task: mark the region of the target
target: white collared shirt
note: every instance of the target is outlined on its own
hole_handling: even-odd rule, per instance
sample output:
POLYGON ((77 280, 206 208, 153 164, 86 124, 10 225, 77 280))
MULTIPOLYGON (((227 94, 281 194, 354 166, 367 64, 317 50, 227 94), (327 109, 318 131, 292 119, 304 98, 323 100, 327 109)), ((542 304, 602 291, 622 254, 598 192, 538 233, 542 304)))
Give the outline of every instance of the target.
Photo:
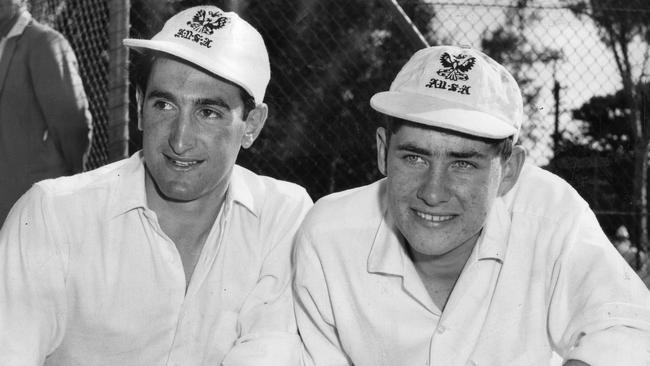
POLYGON ((0 365, 195 365, 291 365, 299 361, 300 340, 296 332, 290 292, 290 254, 295 231, 312 203, 304 189, 294 184, 256 175, 236 165, 233 170, 226 198, 198 260, 186 294, 185 276, 180 256, 174 244, 160 228, 155 212, 147 208, 144 185, 144 168, 140 153, 130 158, 87 173, 38 183, 15 204, 0 234, 0 365))
POLYGON ((591 365, 647 365, 650 361, 650 294, 641 281, 608 241, 589 207, 568 184, 552 174, 527 165, 513 190, 495 202, 479 239, 442 312, 433 303, 386 212, 385 180, 360 188, 332 195, 319 201, 308 215, 298 233, 295 253, 296 271, 294 287, 298 325, 305 347, 305 362, 317 365, 387 366, 402 365, 471 365, 512 366, 553 365, 572 358, 585 361, 591 365))
POLYGON ((12 27, 8 33, 6 37, 0 38, 0 60, 2 59, 3 53, 8 39, 22 34, 25 28, 32 18, 30 14, 27 11, 21 10, 17 21, 12 27))

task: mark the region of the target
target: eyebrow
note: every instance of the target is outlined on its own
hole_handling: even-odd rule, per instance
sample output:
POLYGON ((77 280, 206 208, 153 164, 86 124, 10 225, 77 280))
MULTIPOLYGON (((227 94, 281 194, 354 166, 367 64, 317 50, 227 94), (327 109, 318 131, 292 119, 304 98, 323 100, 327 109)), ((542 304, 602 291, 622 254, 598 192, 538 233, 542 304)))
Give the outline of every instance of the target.
POLYGON ((447 155, 454 158, 465 159, 470 159, 468 158, 477 159, 483 159, 487 158, 487 155, 478 151, 474 150, 469 150, 467 151, 450 151, 447 155))
POLYGON ((146 97, 147 99, 154 98, 159 98, 173 100, 175 99, 171 93, 161 91, 157 90, 151 90, 146 97))
POLYGON ((397 145, 396 149, 399 151, 406 151, 415 153, 421 155, 425 156, 429 156, 433 155, 432 152, 426 149, 417 146, 410 143, 403 143, 405 144, 401 144, 397 145))
POLYGON ((195 101, 195 104, 198 105, 218 106, 223 108, 229 111, 232 109, 228 103, 222 99, 220 98, 215 99, 207 98, 200 98, 195 101))
MULTIPOLYGON (((469 150, 461 151, 449 151, 443 152, 446 156, 459 159, 484 159, 488 157, 487 155, 483 153, 473 149, 469 150)), ((405 143, 397 145, 397 150, 410 152, 429 157, 436 155, 441 155, 437 152, 433 152, 429 150, 415 145, 410 143, 405 143)))
MULTIPOLYGON (((218 106, 225 109, 229 111, 232 109, 227 102, 220 98, 215 99, 209 98, 200 98, 194 101, 194 105, 213 106, 218 106)), ((176 99, 173 94, 163 91, 157 90, 153 90, 148 93, 148 98, 157 98, 166 99, 174 101, 176 99)))

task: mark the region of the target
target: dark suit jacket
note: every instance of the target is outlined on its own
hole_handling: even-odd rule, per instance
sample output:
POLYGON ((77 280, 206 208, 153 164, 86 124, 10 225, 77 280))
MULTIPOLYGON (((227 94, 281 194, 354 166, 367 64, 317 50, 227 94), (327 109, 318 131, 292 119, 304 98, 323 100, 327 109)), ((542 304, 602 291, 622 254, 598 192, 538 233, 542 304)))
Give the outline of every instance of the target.
POLYGON ((82 171, 85 158, 89 148, 92 127, 88 104, 78 72, 76 59, 71 47, 62 35, 32 19, 20 36, 9 38, 0 61, 0 225, 13 204, 34 182, 47 178, 76 173, 82 171))

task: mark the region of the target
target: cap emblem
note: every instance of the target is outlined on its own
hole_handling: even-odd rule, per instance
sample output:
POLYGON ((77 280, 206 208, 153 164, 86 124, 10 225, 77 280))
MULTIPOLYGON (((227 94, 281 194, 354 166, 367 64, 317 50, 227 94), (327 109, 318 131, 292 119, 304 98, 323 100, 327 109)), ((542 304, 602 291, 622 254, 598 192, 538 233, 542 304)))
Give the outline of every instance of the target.
POLYGON ((193 16, 192 21, 188 21, 186 24, 196 31, 202 33, 210 35, 213 34, 215 29, 219 29, 225 26, 230 20, 229 18, 223 16, 222 17, 223 13, 216 11, 208 11, 207 14, 210 15, 206 17, 206 11, 201 9, 193 16))
POLYGON ((212 35, 215 30, 222 28, 230 22, 230 18, 223 16, 223 13, 219 11, 206 11, 201 8, 192 18, 192 20, 186 23, 192 30, 180 28, 173 37, 182 38, 189 40, 207 48, 211 48, 212 46, 213 40, 201 34, 212 35))
POLYGON ((440 57, 440 62, 444 68, 437 70, 437 74, 448 80, 456 81, 459 80, 464 81, 468 80, 467 72, 472 69, 476 62, 476 58, 465 54, 460 54, 453 56, 446 52, 440 57))

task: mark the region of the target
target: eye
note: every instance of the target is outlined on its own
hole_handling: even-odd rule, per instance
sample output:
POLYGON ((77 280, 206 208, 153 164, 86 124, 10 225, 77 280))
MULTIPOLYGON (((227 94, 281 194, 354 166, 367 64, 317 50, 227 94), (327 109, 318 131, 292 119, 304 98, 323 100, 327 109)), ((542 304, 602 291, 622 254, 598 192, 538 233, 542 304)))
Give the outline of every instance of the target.
POLYGON ((458 161, 454 161, 452 164, 453 167, 461 169, 472 169, 476 167, 476 165, 468 161, 460 160, 458 161))
POLYGON ((157 100, 153 102, 153 106, 155 109, 162 110, 172 110, 173 108, 173 106, 169 103, 162 100, 157 100))
POLYGON ((199 117, 203 119, 215 119, 222 118, 224 114, 219 111, 212 109, 207 108, 203 108, 198 111, 199 117))
POLYGON ((421 156, 410 154, 408 154, 403 156, 403 160, 409 165, 415 166, 424 165, 426 164, 426 162, 421 156))

